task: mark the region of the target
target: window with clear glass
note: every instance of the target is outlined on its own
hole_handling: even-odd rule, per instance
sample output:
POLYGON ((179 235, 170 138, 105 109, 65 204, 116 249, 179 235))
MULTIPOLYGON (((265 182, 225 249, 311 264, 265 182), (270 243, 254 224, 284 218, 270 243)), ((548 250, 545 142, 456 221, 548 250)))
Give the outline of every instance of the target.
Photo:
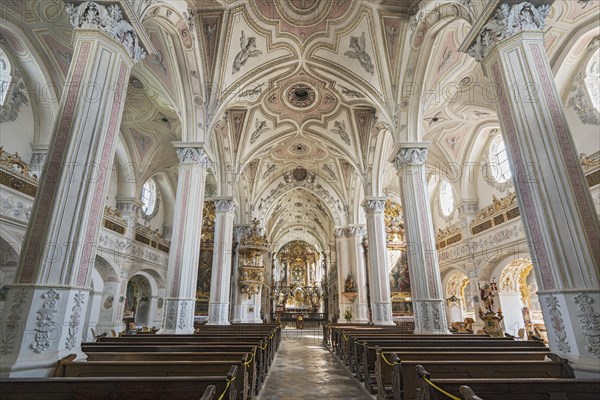
POLYGON ((0 47, 0 106, 4 104, 6 100, 11 80, 11 65, 9 60, 4 51, 0 47))
POLYGON ((587 68, 585 82, 589 96, 593 105, 597 111, 600 111, 600 50, 597 50, 588 63, 587 68))
POLYGON ((143 212, 147 215, 150 215, 154 212, 156 204, 156 195, 157 197, 156 185, 153 179, 148 179, 144 184, 142 188, 140 198, 143 204, 142 207, 143 212))
POLYGON ((449 216, 454 209, 454 196, 451 184, 447 181, 443 180, 440 185, 439 194, 441 211, 444 216, 449 216))
POLYGON ((506 150, 505 144, 501 135, 497 135, 492 141, 489 150, 489 161, 490 165, 488 170, 494 180, 500 183, 505 182, 511 178, 511 172, 506 150))

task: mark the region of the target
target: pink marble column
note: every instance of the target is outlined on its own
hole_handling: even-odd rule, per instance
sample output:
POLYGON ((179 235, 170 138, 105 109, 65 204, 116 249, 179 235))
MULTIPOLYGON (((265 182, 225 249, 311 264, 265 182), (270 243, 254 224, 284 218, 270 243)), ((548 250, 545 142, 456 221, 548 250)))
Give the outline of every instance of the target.
POLYGON ((570 360, 578 376, 600 376, 600 328, 597 323, 600 311, 600 226, 565 115, 563 107, 544 48, 544 21, 550 11, 549 6, 524 2, 519 4, 501 4, 482 17, 461 48, 480 61, 496 87, 496 105, 509 159, 513 170, 513 179, 522 220, 529 244, 536 277, 541 289, 538 294, 543 310, 551 351, 570 360))
POLYGON ((408 263, 410 275, 412 299, 415 317, 415 333, 424 334, 444 334, 449 333, 447 323, 444 298, 434 237, 434 233, 425 174, 425 163, 429 142, 401 143, 391 160, 394 164, 398 172, 402 194, 402 202, 406 232, 406 236, 408 263))
POLYGON ((159 334, 190 334, 194 332, 194 318, 197 278, 200 253, 200 241, 206 174, 210 161, 201 144, 195 143, 176 142, 175 144, 180 163, 174 217, 172 239, 169 256, 163 326, 159 334))
POLYGON ((390 287, 387 260, 386 238, 384 216, 385 202, 387 198, 367 197, 362 204, 366 214, 367 226, 367 232, 369 244, 368 254, 369 260, 369 269, 368 267, 371 306, 372 314, 372 322, 376 325, 393 325, 390 287))
POLYGON ((97 238, 102 219, 109 178, 131 70, 136 62, 145 55, 135 30, 122 16, 118 5, 106 7, 95 3, 84 3, 78 6, 67 4, 67 12, 75 28, 73 36, 74 51, 52 138, 46 155, 41 179, 23 246, 15 283, 8 291, 7 304, 2 317, 2 339, 0 347, 0 372, 1 376, 43 376, 57 359, 71 353, 80 353, 81 331, 87 307, 91 270, 95 259, 97 238), (118 24, 121 30, 118 35, 114 28, 118 24))
POLYGON ((212 267, 210 296, 208 322, 209 325, 229 325, 229 303, 231 287, 233 232, 233 223, 235 215, 235 203, 232 197, 214 197, 216 214, 215 222, 213 262, 212 267))

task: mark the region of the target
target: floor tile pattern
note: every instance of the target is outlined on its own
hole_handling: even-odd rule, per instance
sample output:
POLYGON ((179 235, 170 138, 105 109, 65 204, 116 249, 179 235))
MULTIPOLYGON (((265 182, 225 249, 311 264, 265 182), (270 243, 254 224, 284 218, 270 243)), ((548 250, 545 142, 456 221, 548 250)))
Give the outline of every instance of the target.
POLYGON ((351 375, 330 351, 321 344, 322 338, 318 335, 305 331, 284 330, 281 345, 258 400, 311 400, 328 399, 351 400, 371 400, 376 398, 368 394, 362 385, 356 380, 351 375))

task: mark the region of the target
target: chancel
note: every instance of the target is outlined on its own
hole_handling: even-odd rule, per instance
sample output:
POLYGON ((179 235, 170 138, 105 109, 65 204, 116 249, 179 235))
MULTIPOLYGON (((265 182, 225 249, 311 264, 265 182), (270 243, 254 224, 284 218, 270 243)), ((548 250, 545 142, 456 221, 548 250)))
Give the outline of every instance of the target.
POLYGON ((478 399, 537 398, 595 399, 600 389, 600 0, 0 0, 0 394, 7 399, 326 399, 478 399))

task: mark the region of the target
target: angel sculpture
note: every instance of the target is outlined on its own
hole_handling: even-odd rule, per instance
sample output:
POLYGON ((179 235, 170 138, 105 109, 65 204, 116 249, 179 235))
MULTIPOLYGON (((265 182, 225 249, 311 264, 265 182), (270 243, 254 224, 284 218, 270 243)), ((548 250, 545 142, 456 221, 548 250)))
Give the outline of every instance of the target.
POLYGON ((390 37, 390 41, 393 43, 399 35, 400 31, 399 30, 396 26, 386 25, 385 27, 386 35, 387 33, 390 37))
POLYGON ((374 72, 374 66, 369 55, 365 52, 366 46, 366 42, 365 33, 363 32, 360 38, 356 37, 351 37, 350 44, 350 48, 355 51, 345 51, 344 55, 352 59, 358 59, 361 65, 368 73, 373 74, 374 72))
POLYGON ((334 123, 334 127, 332 130, 333 133, 340 135, 340 136, 345 143, 349 145, 350 143, 350 139, 347 133, 346 134, 345 122, 343 121, 337 121, 334 123))
POLYGON ((239 71, 245 64, 248 59, 252 57, 256 57, 262 54, 262 51, 256 49, 256 37, 251 37, 247 38, 242 30, 241 35, 240 44, 241 50, 236 56, 233 63, 232 70, 233 74, 239 71))
POLYGON ((255 124, 255 130, 252 134, 250 140, 251 145, 253 143, 259 138, 261 134, 268 130, 268 128, 265 120, 261 121, 260 122, 257 118, 255 124))

